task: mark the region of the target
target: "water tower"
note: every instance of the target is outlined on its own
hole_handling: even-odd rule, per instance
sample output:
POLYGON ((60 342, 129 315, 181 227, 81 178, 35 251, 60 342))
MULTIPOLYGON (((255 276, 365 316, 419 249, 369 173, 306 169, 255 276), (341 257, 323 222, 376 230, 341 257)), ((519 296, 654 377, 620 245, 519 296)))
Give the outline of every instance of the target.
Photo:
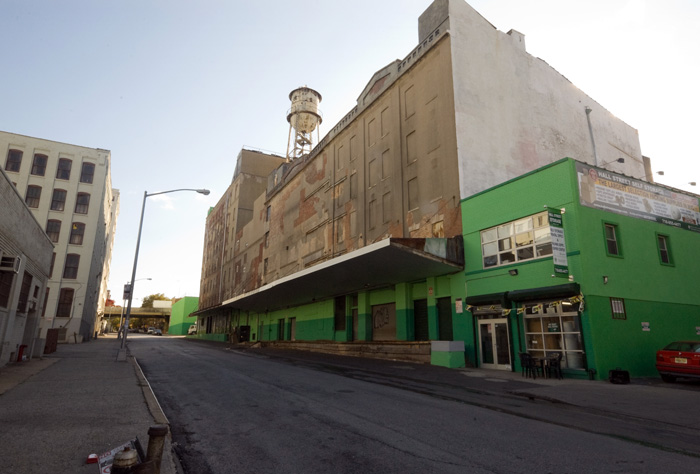
MULTIPOLYGON (((317 104, 323 99, 317 91, 304 86, 293 90, 289 95, 291 102, 291 107, 288 112, 287 119, 290 124, 287 153, 287 160, 290 161, 303 155, 310 152, 312 148, 312 132, 322 123, 322 118, 317 104), (294 130, 294 138, 292 138, 292 130, 294 130)), ((320 134, 317 130, 317 139, 320 134)))

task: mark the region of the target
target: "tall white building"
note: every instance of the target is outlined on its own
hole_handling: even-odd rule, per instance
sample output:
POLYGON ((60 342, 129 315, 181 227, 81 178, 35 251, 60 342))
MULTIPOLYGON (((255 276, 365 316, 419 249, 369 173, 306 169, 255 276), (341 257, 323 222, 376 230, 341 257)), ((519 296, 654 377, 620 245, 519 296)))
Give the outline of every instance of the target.
POLYGON ((74 343, 91 339, 99 329, 99 321, 104 309, 116 221, 119 209, 119 193, 111 187, 110 151, 79 146, 0 131, 0 149, 4 155, 2 167, 54 245, 47 292, 42 310, 40 337, 45 338, 48 329, 59 329, 59 341, 74 343))

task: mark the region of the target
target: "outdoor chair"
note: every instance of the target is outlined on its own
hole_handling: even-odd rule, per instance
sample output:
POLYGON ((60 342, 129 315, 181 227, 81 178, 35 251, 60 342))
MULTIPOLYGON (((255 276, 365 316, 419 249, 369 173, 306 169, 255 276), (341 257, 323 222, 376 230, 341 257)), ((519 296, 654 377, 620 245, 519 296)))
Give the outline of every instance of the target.
POLYGON ((562 353, 558 352, 553 354, 548 358, 547 365, 547 377, 552 378, 563 379, 561 368, 562 353))

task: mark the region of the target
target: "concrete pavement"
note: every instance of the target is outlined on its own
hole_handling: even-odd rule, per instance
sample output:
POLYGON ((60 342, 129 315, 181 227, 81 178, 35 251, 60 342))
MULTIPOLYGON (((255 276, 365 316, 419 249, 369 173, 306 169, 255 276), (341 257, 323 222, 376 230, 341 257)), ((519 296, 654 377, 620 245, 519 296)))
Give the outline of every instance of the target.
MULTIPOLYGON (((97 464, 86 464, 88 455, 94 453, 99 455, 138 436, 144 450, 148 447, 148 427, 168 423, 136 361, 129 356, 126 361, 116 362, 119 343, 115 336, 110 335, 84 344, 61 344, 55 353, 30 361, 11 364, 0 369, 0 471, 18 474, 45 472, 73 474, 101 472, 97 464)), ((164 451, 161 472, 168 474, 177 472, 168 437, 164 451)))

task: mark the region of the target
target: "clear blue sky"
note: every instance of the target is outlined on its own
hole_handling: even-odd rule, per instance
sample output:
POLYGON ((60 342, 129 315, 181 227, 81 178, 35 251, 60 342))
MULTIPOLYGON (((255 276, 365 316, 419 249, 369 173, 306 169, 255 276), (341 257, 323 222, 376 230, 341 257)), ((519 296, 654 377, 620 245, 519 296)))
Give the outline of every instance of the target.
MULTIPOLYGON (((166 0, 0 0, 0 41, 4 65, 0 91, 0 130, 112 151, 112 185, 122 193, 110 283, 113 296, 120 301, 123 284, 130 279, 143 193, 180 188, 209 188, 213 193, 206 197, 193 193, 176 193, 148 199, 137 277, 153 279, 136 283, 136 299, 156 292, 172 296, 198 295, 205 219, 208 208, 214 205, 231 181, 237 154, 244 145, 282 154, 286 153, 288 93, 305 84, 323 94, 321 136, 355 105, 355 100, 375 71, 410 52, 417 43, 417 20, 431 0, 282 1, 166 0)), ((685 182, 700 181, 700 162, 694 140, 700 103, 696 82, 700 76, 700 3, 693 0, 475 0, 468 2, 499 30, 516 29, 525 35, 528 52, 544 60, 622 120, 639 130, 643 154, 652 158, 654 171, 665 170, 665 176, 657 181, 697 192, 685 182)))

